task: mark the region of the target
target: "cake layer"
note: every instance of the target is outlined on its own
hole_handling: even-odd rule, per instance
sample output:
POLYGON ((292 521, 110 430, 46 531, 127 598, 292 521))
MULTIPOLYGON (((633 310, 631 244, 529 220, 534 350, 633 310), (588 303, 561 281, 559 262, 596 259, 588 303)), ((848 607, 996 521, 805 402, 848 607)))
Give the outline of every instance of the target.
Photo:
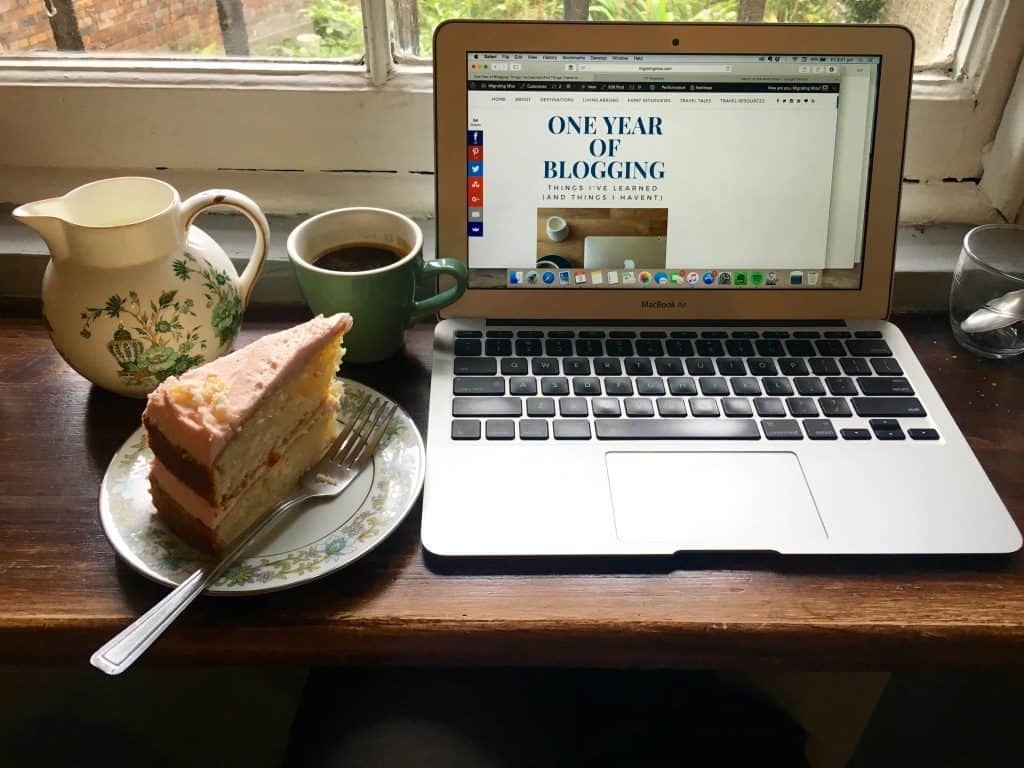
POLYGON ((269 396, 329 346, 340 346, 341 336, 352 326, 349 314, 340 314, 327 318, 320 316, 288 330, 265 336, 240 350, 177 377, 170 377, 150 395, 143 419, 148 429, 159 430, 166 442, 175 446, 200 466, 211 467, 243 424, 269 396))
POLYGON ((213 508, 181 483, 155 460, 150 477, 151 493, 157 512, 170 528, 187 540, 215 552, 221 552, 262 514, 285 495, 310 466, 320 459, 326 449, 337 436, 339 428, 334 410, 326 409, 314 419, 273 466, 267 468, 223 508, 213 508), (215 521, 212 526, 204 518, 215 521))

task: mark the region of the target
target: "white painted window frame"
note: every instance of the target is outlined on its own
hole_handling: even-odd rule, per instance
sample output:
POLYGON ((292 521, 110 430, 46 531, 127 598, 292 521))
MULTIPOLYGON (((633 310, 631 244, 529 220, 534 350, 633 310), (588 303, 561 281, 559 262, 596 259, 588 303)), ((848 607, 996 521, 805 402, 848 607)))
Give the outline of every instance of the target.
MULTIPOLYGON (((76 58, 58 55, 0 57, 0 201, 15 202, 56 194, 83 181, 110 175, 143 174, 163 177, 186 193, 207 186, 235 187, 256 198, 269 212, 306 212, 355 203, 385 205, 428 216, 433 206, 432 74, 428 60, 394 57, 388 29, 389 0, 362 0, 366 47, 362 62, 298 60, 108 56, 76 58)), ((902 220, 907 223, 992 221, 1017 217, 1024 180, 1021 53, 1024 48, 1024 3, 1019 0, 960 0, 952 34, 941 57, 916 71, 910 119, 902 220)))

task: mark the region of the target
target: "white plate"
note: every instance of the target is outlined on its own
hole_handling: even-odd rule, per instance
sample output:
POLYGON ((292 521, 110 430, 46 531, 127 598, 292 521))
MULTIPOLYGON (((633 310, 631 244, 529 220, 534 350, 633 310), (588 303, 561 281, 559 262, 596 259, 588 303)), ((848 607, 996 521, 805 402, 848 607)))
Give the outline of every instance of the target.
MULTIPOLYGON (((423 489, 425 455, 422 439, 412 419, 399 408, 376 452, 372 464, 337 498, 309 502, 299 507, 272 532, 260 539, 258 552, 235 563, 207 592, 220 595, 260 594, 294 587, 333 573, 359 559, 385 540, 406 516, 423 489)), ((200 566, 211 563, 210 556, 186 544, 157 517, 149 493, 148 469, 152 454, 147 445, 144 431, 141 427, 118 449, 107 470, 100 489, 100 512, 103 529, 118 555, 140 574, 167 586, 175 586, 200 566)), ((344 378, 345 392, 338 419, 344 424, 367 395, 387 398, 359 383, 344 378)))

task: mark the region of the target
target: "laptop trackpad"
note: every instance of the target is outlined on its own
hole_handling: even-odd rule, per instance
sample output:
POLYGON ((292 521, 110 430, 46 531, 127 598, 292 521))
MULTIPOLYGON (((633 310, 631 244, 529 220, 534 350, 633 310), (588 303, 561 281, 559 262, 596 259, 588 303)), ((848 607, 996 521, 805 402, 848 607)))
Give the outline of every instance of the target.
POLYGON ((621 453, 605 454, 618 539, 623 541, 666 543, 677 549, 697 548, 791 550, 828 538, 796 455, 789 452, 726 453, 676 452, 621 453))

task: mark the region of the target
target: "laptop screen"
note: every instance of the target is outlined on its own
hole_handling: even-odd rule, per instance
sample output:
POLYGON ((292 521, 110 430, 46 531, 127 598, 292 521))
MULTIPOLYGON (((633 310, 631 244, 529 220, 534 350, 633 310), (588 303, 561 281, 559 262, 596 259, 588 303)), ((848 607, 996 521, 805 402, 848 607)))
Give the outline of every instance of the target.
POLYGON ((468 53, 467 218, 470 285, 474 288, 605 290, 651 289, 720 290, 859 289, 880 57, 811 55, 614 55, 472 52, 468 53))

